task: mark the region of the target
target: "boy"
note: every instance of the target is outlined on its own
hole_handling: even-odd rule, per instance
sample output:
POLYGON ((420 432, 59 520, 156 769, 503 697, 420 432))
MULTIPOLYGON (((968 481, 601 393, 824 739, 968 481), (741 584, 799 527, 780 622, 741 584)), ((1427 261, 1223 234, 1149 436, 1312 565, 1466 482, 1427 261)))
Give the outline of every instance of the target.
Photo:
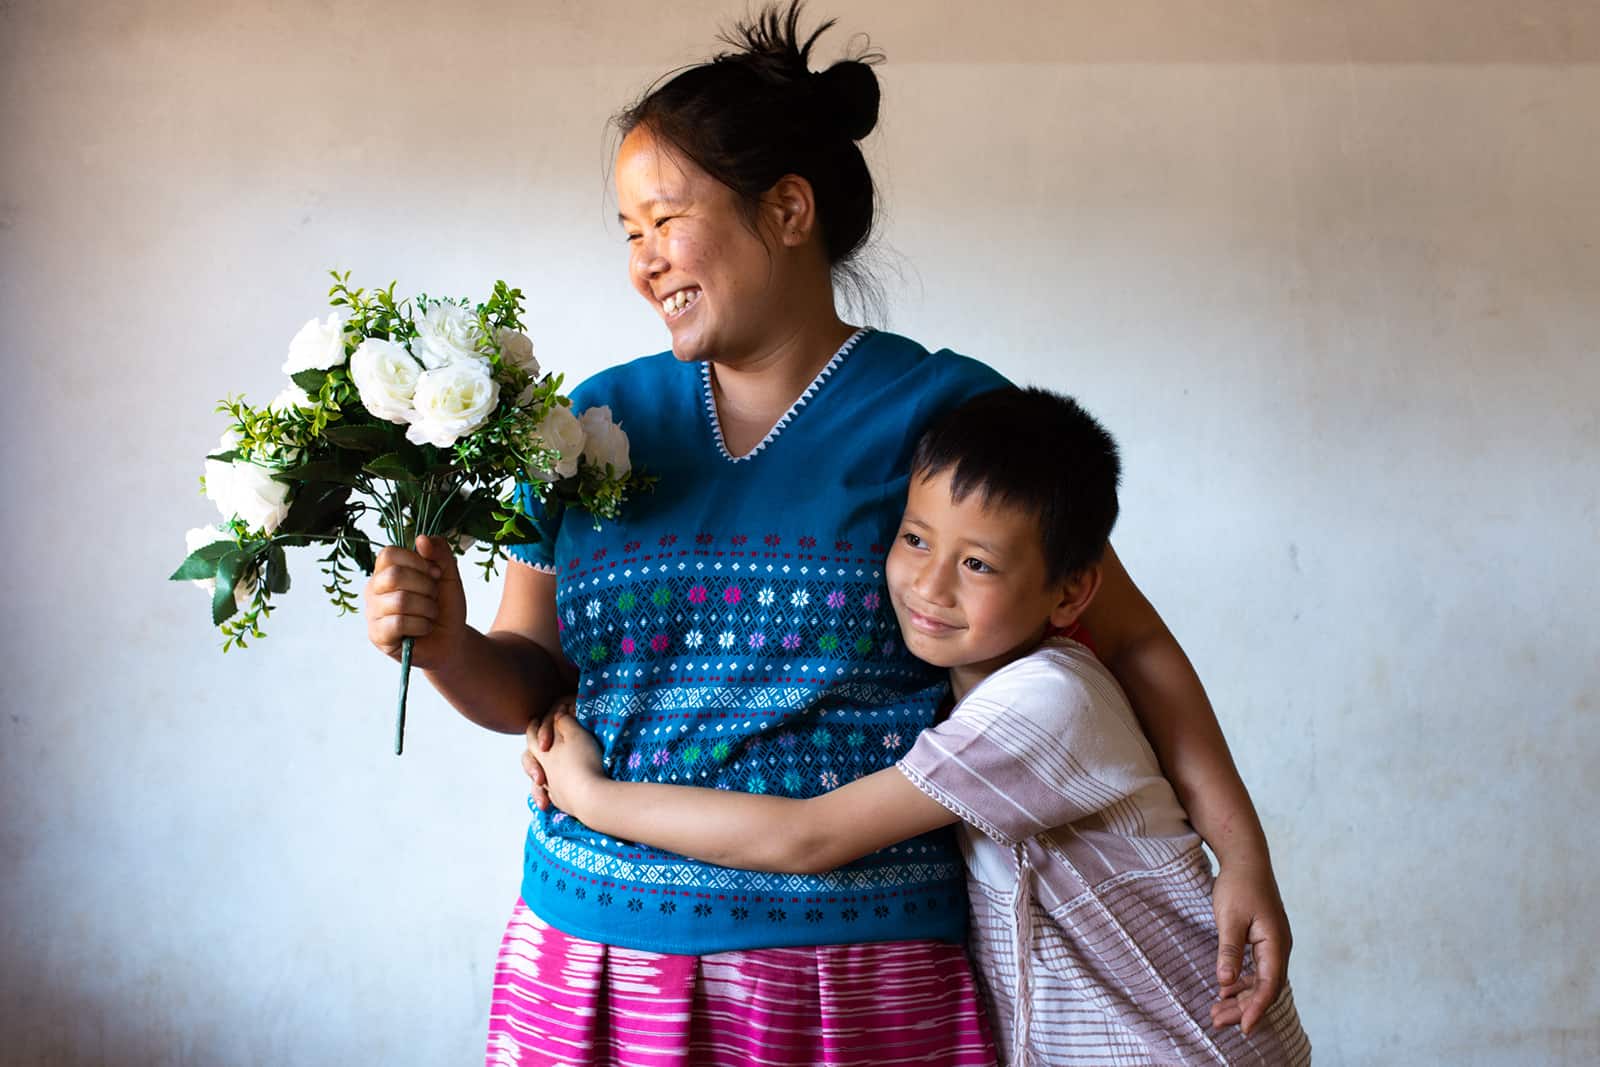
MULTIPOLYGON (((890 598, 908 649, 925 662, 948 669, 955 708, 945 721, 925 731, 897 765, 807 800, 677 786, 614 782, 605 777, 593 741, 568 717, 556 722, 556 744, 540 757, 552 802, 597 831, 732 867, 798 873, 829 872, 863 855, 959 820, 968 873, 972 950, 1006 1062, 1020 1064, 1309 1063, 1310 1051, 1287 988, 1251 1037, 1231 1027, 1210 1030, 1216 935, 1210 904, 1212 876, 1202 848, 1117 682, 1084 645, 1066 637, 1099 588, 1101 558, 1116 516, 1120 462, 1112 438, 1072 400, 1043 391, 1010 388, 979 396, 936 422, 917 444, 902 524, 885 566, 890 598)), ((1237 1021, 1225 1003, 1217 1021, 1237 1021)))

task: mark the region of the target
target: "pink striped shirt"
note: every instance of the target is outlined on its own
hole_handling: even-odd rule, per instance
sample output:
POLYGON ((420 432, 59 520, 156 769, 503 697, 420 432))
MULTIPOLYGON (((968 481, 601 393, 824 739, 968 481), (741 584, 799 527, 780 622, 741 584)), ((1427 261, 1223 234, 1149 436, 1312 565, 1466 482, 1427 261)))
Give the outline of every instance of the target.
POLYGON ((1209 1013, 1216 994, 1214 971, 1218 939, 1211 909, 1212 875, 1208 859, 1119 686, 1094 655, 1076 641, 1055 639, 983 680, 943 723, 923 732, 898 767, 913 783, 961 818, 972 918, 970 944, 1006 1061, 1015 1064, 1309 1064, 1311 1050, 1287 989, 1249 1039, 1235 1027, 1213 1032, 1209 1013))

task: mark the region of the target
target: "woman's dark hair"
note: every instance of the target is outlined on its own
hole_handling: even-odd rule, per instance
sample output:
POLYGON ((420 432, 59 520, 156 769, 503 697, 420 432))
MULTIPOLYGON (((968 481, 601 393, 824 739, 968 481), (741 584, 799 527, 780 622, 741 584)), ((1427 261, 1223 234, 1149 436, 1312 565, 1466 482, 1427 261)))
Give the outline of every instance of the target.
POLYGON ((613 120, 623 136, 643 126, 736 193, 752 214, 763 196, 783 175, 796 174, 811 183, 828 263, 837 270, 863 246, 872 231, 875 214, 875 187, 857 142, 871 132, 877 121, 880 89, 870 65, 881 60, 881 53, 864 50, 817 73, 809 69, 810 52, 818 37, 835 24, 829 19, 802 41, 798 32, 803 0, 791 0, 785 5, 769 5, 719 38, 734 49, 669 76, 613 120))

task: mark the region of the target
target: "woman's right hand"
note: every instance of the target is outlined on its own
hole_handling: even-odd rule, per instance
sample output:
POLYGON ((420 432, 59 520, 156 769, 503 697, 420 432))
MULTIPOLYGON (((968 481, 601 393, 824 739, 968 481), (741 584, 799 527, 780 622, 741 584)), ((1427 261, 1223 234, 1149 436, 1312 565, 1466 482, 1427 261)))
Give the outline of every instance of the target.
POLYGON ((363 597, 369 640, 389 657, 399 659, 403 637, 413 637, 412 664, 423 669, 434 669, 451 661, 460 648, 466 632, 466 604, 455 556, 442 537, 417 537, 415 551, 393 546, 382 549, 376 558, 374 571, 366 584, 363 597))

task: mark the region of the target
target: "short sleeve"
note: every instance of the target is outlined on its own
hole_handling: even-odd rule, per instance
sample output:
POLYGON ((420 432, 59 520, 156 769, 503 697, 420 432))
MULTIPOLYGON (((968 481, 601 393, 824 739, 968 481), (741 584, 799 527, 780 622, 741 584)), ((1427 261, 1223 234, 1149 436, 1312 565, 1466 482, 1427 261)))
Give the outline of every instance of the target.
POLYGON ((515 493, 519 508, 529 519, 540 536, 537 540, 522 544, 506 545, 506 551, 514 559, 545 573, 556 573, 555 558, 555 541, 560 527, 561 507, 541 499, 529 482, 519 482, 515 493))
POLYGON ((1118 806, 1161 772, 1117 682, 1079 645, 1070 656, 1051 648, 1007 666, 974 689, 945 722, 921 732, 911 751, 896 765, 910 781, 972 826, 1006 847, 1042 832, 1118 806))

